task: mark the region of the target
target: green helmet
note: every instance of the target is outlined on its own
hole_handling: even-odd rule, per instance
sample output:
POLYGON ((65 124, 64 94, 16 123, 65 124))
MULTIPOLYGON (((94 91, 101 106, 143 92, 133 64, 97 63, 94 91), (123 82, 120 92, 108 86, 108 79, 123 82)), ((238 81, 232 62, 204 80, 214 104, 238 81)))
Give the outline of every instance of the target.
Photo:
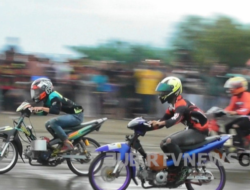
POLYGON ((171 103, 172 103, 173 99, 179 96, 182 92, 182 84, 179 78, 175 77, 166 77, 158 84, 155 91, 159 93, 159 98, 162 104, 166 102, 171 103))

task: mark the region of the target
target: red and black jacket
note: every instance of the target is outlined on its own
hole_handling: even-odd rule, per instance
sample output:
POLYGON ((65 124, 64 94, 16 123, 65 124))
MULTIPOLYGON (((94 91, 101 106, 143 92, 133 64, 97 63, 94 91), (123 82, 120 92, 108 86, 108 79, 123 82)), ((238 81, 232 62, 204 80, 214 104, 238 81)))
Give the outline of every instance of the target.
POLYGON ((168 128, 179 123, 183 123, 185 125, 189 127, 189 129, 193 129, 206 133, 208 132, 208 122, 207 118, 201 109, 199 109, 196 105, 189 101, 184 99, 181 95, 179 95, 174 106, 169 106, 169 107, 166 111, 166 112, 160 121, 165 121, 165 125, 157 128, 156 129, 164 127, 168 128))

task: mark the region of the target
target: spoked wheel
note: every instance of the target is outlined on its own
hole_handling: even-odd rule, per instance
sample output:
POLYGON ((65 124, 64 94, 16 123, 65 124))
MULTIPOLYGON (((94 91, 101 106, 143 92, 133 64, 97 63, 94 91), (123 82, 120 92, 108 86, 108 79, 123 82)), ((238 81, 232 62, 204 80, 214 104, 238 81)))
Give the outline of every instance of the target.
POLYGON ((187 189, 190 190, 202 190, 206 189, 221 190, 224 188, 226 180, 226 175, 225 170, 221 163, 220 164, 219 160, 214 157, 209 156, 197 169, 193 168, 193 172, 187 177, 190 178, 195 176, 199 176, 197 178, 199 177, 199 179, 190 179, 186 180, 185 184, 187 189))
POLYGON ((2 174, 6 173, 12 169, 16 164, 18 159, 18 152, 16 146, 11 142, 9 142, 9 144, 4 153, 2 157, 1 154, 5 146, 6 142, 6 138, 2 135, 0 135, 0 174, 2 174))
POLYGON ((250 165, 250 153, 244 152, 242 153, 240 153, 238 157, 239 164, 242 166, 246 167, 250 165))
POLYGON ((101 153, 94 159, 89 168, 89 180, 91 185, 94 190, 125 190, 129 186, 131 179, 131 173, 128 164, 121 163, 119 166, 118 171, 119 171, 117 175, 112 174, 113 171, 117 162, 113 155, 115 154, 111 153, 101 153), (97 172, 95 172, 100 162, 103 162, 101 169, 97 172))
MULTIPOLYGON (((75 149, 76 150, 72 151, 71 155, 81 155, 86 157, 85 159, 73 158, 74 159, 68 158, 67 161, 68 166, 72 172, 79 176, 88 176, 88 174, 89 166, 91 162, 98 154, 98 152, 95 152, 95 149, 101 146, 100 145, 100 144, 93 139, 86 137, 85 138, 84 136, 83 141, 88 140, 88 145, 81 141, 79 143, 75 144, 75 149)), ((99 167, 101 167, 101 162, 99 167)), ((98 168, 97 169, 98 171, 98 168)))

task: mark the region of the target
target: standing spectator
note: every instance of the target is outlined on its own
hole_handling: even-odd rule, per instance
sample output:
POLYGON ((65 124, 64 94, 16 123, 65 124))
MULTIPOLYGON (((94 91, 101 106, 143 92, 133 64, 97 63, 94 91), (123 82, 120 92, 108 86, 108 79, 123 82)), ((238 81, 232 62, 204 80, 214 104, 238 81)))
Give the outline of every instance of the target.
POLYGON ((108 77, 106 76, 102 70, 96 70, 92 77, 90 81, 94 83, 95 87, 94 94, 95 94, 96 102, 96 106, 97 114, 103 115, 102 114, 103 112, 102 107, 104 99, 104 96, 107 91, 109 91, 110 90, 106 88, 110 87, 107 85, 108 81, 108 77))
POLYGON ((134 75, 136 79, 136 92, 139 96, 142 102, 141 103, 143 104, 141 104, 143 111, 143 113, 147 114, 151 114, 152 112, 152 105, 156 105, 155 100, 155 93, 156 95, 155 89, 160 80, 163 78, 163 73, 151 67, 150 69, 149 65, 147 65, 143 67, 145 68, 143 69, 136 69, 134 73, 134 75))

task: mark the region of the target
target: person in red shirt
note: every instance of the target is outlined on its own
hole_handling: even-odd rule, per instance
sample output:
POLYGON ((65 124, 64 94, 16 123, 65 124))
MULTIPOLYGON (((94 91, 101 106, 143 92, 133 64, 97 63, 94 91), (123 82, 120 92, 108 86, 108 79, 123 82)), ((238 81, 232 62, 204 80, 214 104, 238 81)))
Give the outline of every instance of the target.
POLYGON ((250 122, 249 118, 250 112, 250 93, 248 92, 247 91, 248 87, 248 83, 246 79, 242 77, 234 77, 227 80, 224 86, 227 90, 227 92, 231 95, 231 99, 230 103, 224 110, 230 114, 231 115, 242 115, 242 117, 240 117, 225 125, 225 130, 226 134, 229 134, 229 130, 231 129, 235 129, 236 131, 239 143, 238 145, 240 148, 244 148, 244 146, 243 137, 244 137, 250 134, 250 122))
MULTIPOLYGON (((161 148, 164 153, 173 153, 177 161, 182 152, 180 146, 185 146, 192 145, 203 142, 208 135, 209 131, 208 126, 208 120, 201 109, 191 102, 185 99, 181 96, 182 90, 182 84, 179 78, 175 77, 166 77, 160 82, 156 88, 156 90, 159 94, 159 98, 162 104, 168 102, 169 106, 164 115, 160 120, 156 120, 150 121, 152 128, 151 130, 155 130, 160 129, 164 127, 169 128, 179 123, 182 123, 187 126, 186 129, 173 134, 164 139, 161 143, 161 148)), ((175 178, 174 182, 177 186, 181 185, 184 181, 188 174, 188 167, 184 166, 183 159, 179 166, 175 166, 168 168, 175 174, 175 178)))

